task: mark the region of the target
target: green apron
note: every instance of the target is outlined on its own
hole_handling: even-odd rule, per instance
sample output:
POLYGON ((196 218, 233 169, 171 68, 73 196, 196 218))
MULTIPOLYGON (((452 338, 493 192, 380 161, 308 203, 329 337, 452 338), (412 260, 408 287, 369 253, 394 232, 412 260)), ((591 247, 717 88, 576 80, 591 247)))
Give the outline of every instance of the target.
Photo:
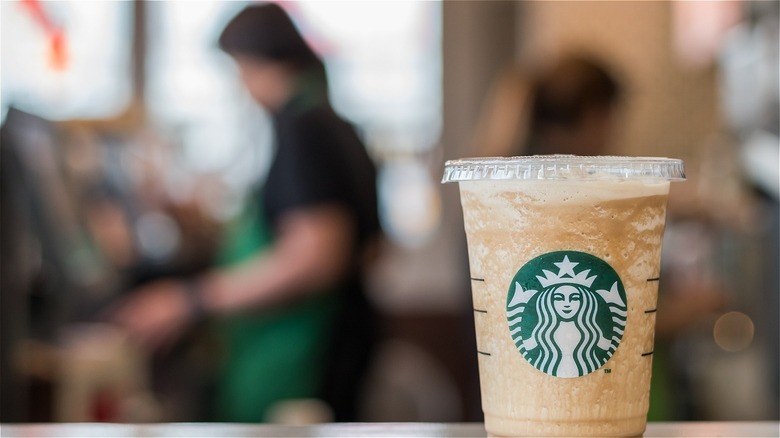
MULTIPOLYGON (((268 408, 280 400, 317 397, 321 383, 322 367, 337 304, 336 293, 319 293, 302 302, 286 307, 221 318, 216 323, 216 332, 221 339, 224 349, 224 362, 217 380, 215 411, 217 421, 250 423, 265 421, 268 408)), ((230 266, 246 260, 271 246, 273 242, 273 236, 260 207, 259 197, 254 197, 240 216, 227 227, 218 261, 220 266, 230 266)))

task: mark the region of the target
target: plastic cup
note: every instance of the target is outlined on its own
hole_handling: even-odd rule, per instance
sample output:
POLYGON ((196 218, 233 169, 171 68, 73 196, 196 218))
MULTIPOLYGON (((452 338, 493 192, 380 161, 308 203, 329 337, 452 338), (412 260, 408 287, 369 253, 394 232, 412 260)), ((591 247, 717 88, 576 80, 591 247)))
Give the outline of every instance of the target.
POLYGON ((553 156, 465 159, 446 162, 443 182, 459 182, 468 247, 482 402, 487 432, 493 436, 639 436, 645 431, 648 408, 661 248, 670 182, 685 180, 683 162, 675 159, 658 158, 553 156))

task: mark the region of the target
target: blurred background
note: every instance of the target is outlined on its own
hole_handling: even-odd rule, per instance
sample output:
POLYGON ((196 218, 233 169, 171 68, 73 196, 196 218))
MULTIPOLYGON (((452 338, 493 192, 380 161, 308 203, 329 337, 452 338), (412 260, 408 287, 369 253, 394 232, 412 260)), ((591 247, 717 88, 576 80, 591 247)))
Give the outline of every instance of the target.
MULTIPOLYGON (((673 186, 664 251, 651 420, 776 420, 780 416, 778 208, 780 177, 778 171, 778 34, 780 2, 746 1, 717 2, 297 1, 282 4, 307 40, 326 62, 334 108, 356 126, 377 167, 381 221, 387 237, 370 275, 370 297, 381 313, 382 336, 359 413, 363 421, 481 421, 466 248, 457 187, 439 185, 444 159, 518 152, 529 88, 557 60, 571 54, 597 59, 621 85, 622 93, 609 141, 608 153, 684 158, 689 181, 673 186)), ((100 319, 101 311, 132 288, 161 277, 197 273, 211 266, 222 226, 240 211, 243 197, 263 177, 273 151, 270 120, 240 86, 235 66, 215 43, 221 29, 247 2, 0 1, 0 98, 3 126, 0 141, 2 241, 0 271, 1 422, 91 421, 203 421, 204 386, 213 365, 207 338, 170 353, 163 371, 150 364, 149 354, 100 319)), ((281 408, 274 422, 327 421, 311 403, 302 402, 281 408)))

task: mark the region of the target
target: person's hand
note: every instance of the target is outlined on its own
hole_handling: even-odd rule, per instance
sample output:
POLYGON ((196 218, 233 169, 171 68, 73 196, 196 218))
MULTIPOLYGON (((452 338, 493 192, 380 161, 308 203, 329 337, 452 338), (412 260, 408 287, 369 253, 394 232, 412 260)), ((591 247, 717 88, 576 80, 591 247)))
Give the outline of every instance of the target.
POLYGON ((120 304, 112 316, 113 321, 129 331, 130 335, 143 344, 151 348, 156 348, 169 344, 179 336, 192 318, 192 307, 186 284, 180 281, 164 280, 149 284, 133 292, 129 298, 120 304))

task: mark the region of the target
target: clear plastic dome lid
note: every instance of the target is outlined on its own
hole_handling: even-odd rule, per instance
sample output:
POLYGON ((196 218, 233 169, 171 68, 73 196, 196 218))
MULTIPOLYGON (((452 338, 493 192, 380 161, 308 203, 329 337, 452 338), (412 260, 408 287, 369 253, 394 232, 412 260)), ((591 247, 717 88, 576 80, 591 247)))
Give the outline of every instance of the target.
POLYGON ((617 180, 684 181, 686 177, 682 160, 658 157, 587 156, 561 155, 541 155, 533 156, 470 158, 446 161, 442 183, 487 180, 617 180))

